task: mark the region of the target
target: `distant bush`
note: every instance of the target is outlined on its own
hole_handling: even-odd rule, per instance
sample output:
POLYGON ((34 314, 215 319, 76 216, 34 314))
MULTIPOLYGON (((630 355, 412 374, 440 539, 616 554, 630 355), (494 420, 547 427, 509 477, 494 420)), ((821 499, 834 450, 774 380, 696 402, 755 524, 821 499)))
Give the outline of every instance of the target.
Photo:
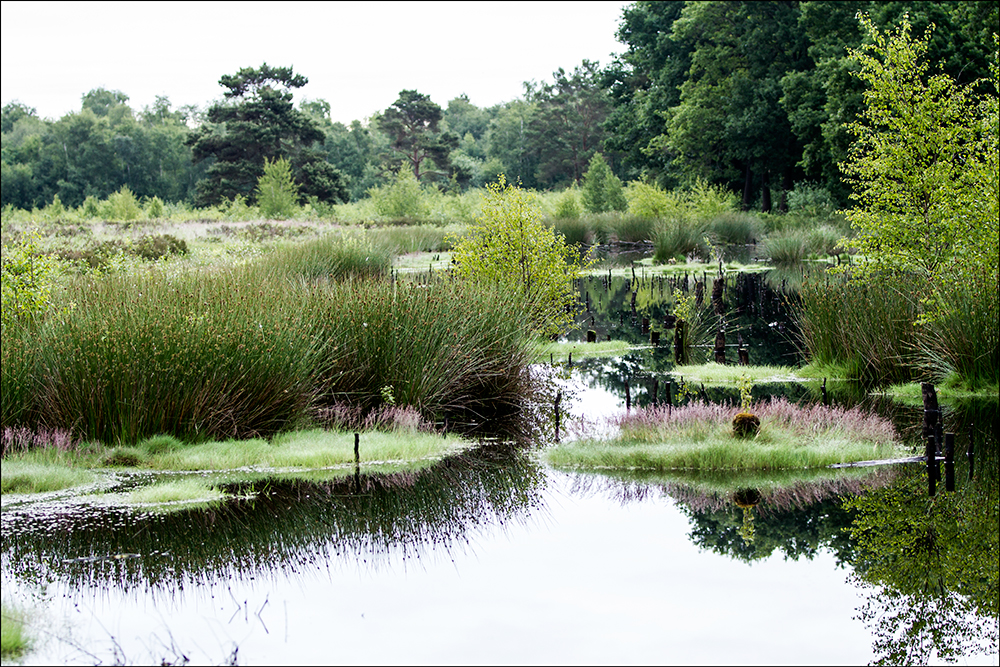
POLYGON ((582 211, 578 199, 576 190, 573 188, 567 188, 559 199, 557 205, 554 217, 558 220, 566 220, 580 217, 582 211))
POLYGON ((156 260, 172 254, 183 255, 188 253, 186 241, 170 235, 144 235, 130 246, 130 251, 140 257, 147 260, 156 260))
POLYGON ((587 171, 584 175, 581 197, 583 208, 592 213, 601 213, 607 211, 623 211, 627 209, 627 202, 621 182, 613 173, 601 153, 595 153, 591 159, 587 171))
POLYGON ((264 172, 258 180, 255 192, 258 207, 265 218, 276 219, 286 219, 294 217, 298 210, 298 185, 293 179, 289 162, 283 158, 270 161, 265 159, 264 172))
POLYGON ((406 168, 402 168, 390 184, 373 188, 368 191, 376 213, 384 218, 395 219, 411 218, 415 220, 426 219, 429 211, 425 203, 422 189, 413 172, 406 168))
POLYGON ((103 215, 107 220, 116 221, 131 221, 143 218, 143 211, 137 199, 130 189, 126 186, 122 186, 117 192, 110 194, 103 208, 103 215))

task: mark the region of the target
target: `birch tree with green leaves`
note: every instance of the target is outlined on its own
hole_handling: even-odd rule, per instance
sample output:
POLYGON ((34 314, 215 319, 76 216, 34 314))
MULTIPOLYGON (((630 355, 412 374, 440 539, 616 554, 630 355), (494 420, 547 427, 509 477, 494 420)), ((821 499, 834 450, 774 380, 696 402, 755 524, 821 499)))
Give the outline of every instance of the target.
POLYGON ((906 17, 895 31, 881 32, 866 15, 858 15, 872 42, 850 52, 860 67, 857 74, 868 86, 863 113, 847 128, 856 138, 847 160, 839 165, 855 192, 850 196, 856 204, 846 212, 857 235, 851 242, 865 258, 860 272, 899 270, 923 274, 933 289, 950 282, 992 276, 992 287, 995 291, 1000 240, 998 201, 998 71, 995 53, 990 79, 963 86, 944 73, 928 74, 927 49, 933 24, 921 39, 912 39, 906 17))
POLYGON ((578 249, 565 243, 564 238, 544 223, 539 205, 527 191, 506 182, 505 176, 499 175, 498 182, 487 185, 481 215, 454 244, 453 259, 456 264, 455 273, 460 277, 494 284, 515 290, 526 299, 528 314, 541 334, 551 337, 564 332, 572 323, 580 304, 573 283, 590 261, 586 258, 581 261, 578 249))

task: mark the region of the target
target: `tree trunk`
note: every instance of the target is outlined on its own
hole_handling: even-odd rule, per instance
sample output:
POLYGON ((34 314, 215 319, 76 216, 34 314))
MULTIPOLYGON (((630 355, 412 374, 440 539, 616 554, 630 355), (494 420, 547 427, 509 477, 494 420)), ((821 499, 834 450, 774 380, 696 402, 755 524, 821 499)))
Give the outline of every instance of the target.
POLYGON ((742 211, 749 211, 752 205, 751 199, 752 193, 752 184, 753 178, 750 164, 747 163, 745 171, 745 181, 742 202, 742 211))

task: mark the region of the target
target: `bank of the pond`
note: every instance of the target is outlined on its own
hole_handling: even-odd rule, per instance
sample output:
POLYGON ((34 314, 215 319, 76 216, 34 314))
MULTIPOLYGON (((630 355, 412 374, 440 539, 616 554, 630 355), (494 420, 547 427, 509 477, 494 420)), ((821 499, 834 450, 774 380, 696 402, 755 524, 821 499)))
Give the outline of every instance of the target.
POLYGON ((599 342, 587 343, 570 341, 566 342, 554 342, 539 346, 536 356, 536 361, 554 361, 562 362, 570 360, 571 355, 573 359, 619 357, 638 347, 622 340, 611 340, 599 342))
POLYGON ((555 467, 593 469, 679 470, 770 470, 818 468, 840 463, 893 458, 902 452, 891 422, 856 408, 846 409, 817 405, 802 407, 779 399, 751 404, 749 410, 760 418, 760 432, 754 437, 739 438, 733 435, 732 419, 740 410, 731 406, 696 402, 673 408, 668 406, 635 409, 613 417, 618 433, 609 439, 587 436, 543 450, 543 458, 555 467))
POLYGON ((0 608, 0 657, 7 659, 17 659, 24 655, 31 647, 31 642, 26 627, 26 616, 24 612, 5 601, 0 608))
POLYGON ((712 362, 698 365, 678 365, 673 368, 672 373, 675 377, 708 385, 713 384, 721 385, 730 384, 745 379, 756 384, 771 383, 794 382, 810 379, 798 373, 798 369, 786 366, 758 365, 724 365, 712 362))
MULTIPOLYGON (((358 434, 356 459, 354 433, 316 429, 282 434, 269 441, 261 439, 216 441, 187 445, 170 436, 157 436, 143 440, 133 446, 108 447, 91 444, 73 451, 41 447, 11 454, 4 458, 2 469, 3 493, 35 493, 81 486, 93 482, 99 473, 117 469, 144 471, 239 471, 239 479, 249 479, 256 471, 287 478, 314 477, 317 471, 336 469, 341 477, 351 474, 355 468, 380 471, 419 468, 470 448, 475 443, 458 437, 413 430, 369 431, 358 434)), ((206 480, 186 479, 162 482, 131 492, 124 502, 141 503, 214 499, 215 483, 206 480)))

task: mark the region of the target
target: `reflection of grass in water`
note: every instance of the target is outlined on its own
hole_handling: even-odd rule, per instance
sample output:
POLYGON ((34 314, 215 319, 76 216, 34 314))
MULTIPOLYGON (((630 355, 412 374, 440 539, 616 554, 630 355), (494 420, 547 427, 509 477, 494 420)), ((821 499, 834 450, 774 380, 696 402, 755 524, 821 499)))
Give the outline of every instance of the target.
POLYGON ((822 468, 791 470, 752 471, 712 471, 698 470, 660 471, 638 470, 602 470, 582 472, 574 479, 573 490, 586 493, 603 492, 610 493, 622 501, 639 499, 657 489, 698 512, 723 510, 734 506, 734 495, 742 489, 753 489, 761 494, 760 507, 766 510, 784 511, 793 508, 801 508, 828 498, 859 494, 867 489, 881 487, 896 478, 899 469, 894 467, 834 469, 822 468))
POLYGON ((891 422, 854 408, 847 410, 819 405, 800 407, 781 399, 753 404, 749 410, 761 418, 761 431, 755 438, 741 439, 732 437, 731 419, 737 410, 730 406, 697 402, 671 409, 662 407, 633 410, 617 417, 618 435, 612 440, 582 439, 547 449, 543 455, 554 466, 589 468, 626 468, 652 470, 770 470, 826 467, 832 464, 892 457, 899 453, 891 422))
POLYGON ((551 343, 539 347, 536 359, 543 361, 553 359, 559 361, 565 361, 571 353, 577 359, 621 356, 631 351, 634 347, 626 341, 617 340, 588 343, 581 342, 551 343))
POLYGON ((187 502, 212 502, 222 500, 226 495, 218 489, 207 479, 200 477, 188 477, 180 479, 155 483, 151 485, 138 488, 128 493, 126 502, 149 504, 187 502))
POLYGON ((2 493, 40 493, 58 490, 91 483, 96 478, 93 474, 85 470, 76 469, 62 465, 43 462, 23 461, 7 459, 3 461, 2 470, 2 493))
POLYGON ((29 650, 31 642, 25 627, 25 616, 23 612, 4 602, 0 608, 0 656, 6 659, 19 657, 29 650))
POLYGON ((755 366, 723 365, 713 362, 699 365, 686 365, 673 367, 672 374, 677 377, 682 377, 686 380, 707 384, 729 384, 744 376, 755 383, 782 382, 798 381, 802 379, 794 368, 783 366, 755 366))

